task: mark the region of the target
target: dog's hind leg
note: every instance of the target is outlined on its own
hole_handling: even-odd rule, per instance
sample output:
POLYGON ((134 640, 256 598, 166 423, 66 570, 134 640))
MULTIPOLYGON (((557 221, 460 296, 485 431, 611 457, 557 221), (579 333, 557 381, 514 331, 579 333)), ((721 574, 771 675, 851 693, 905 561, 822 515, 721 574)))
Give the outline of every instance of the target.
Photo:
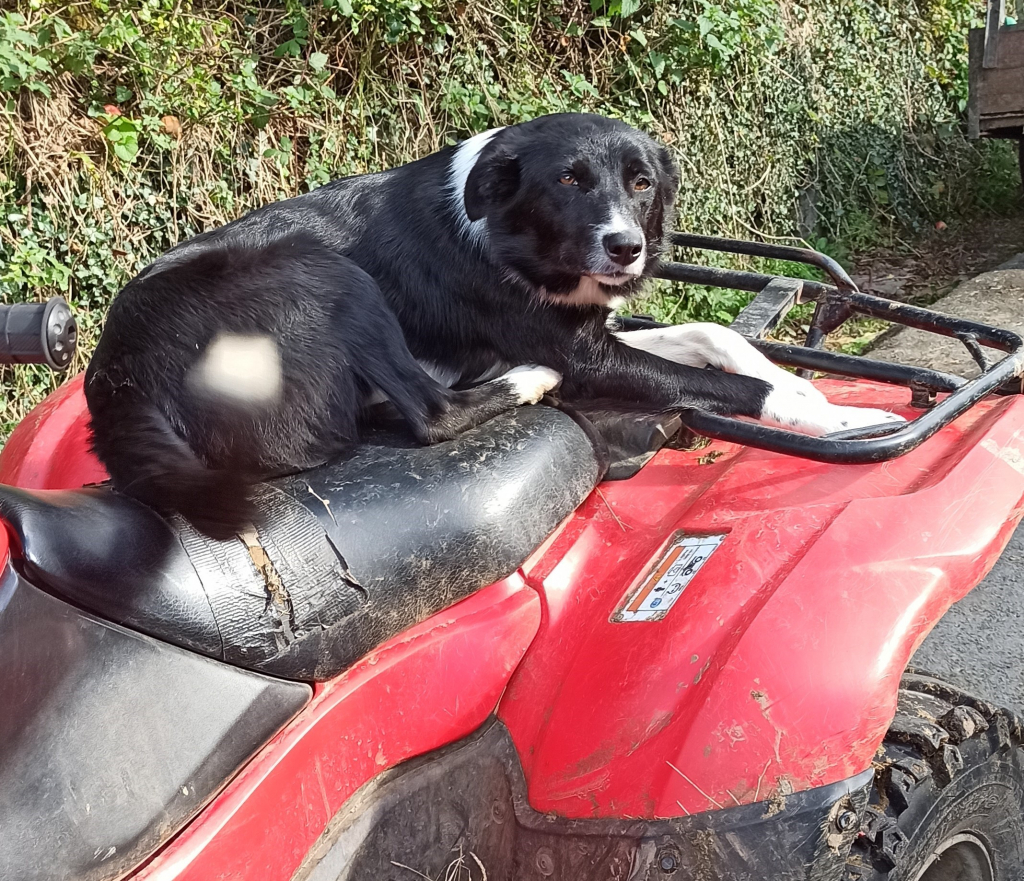
POLYGON ((231 468, 209 468, 175 430, 167 416, 133 385, 127 381, 111 383, 105 375, 89 373, 86 390, 92 417, 93 449, 104 463, 116 487, 159 511, 178 511, 203 533, 220 540, 229 538, 254 520, 256 511, 248 495, 248 487, 254 476, 231 468))
POLYGON ((562 380, 560 374, 546 367, 534 366, 517 367, 494 379, 468 389, 451 389, 436 379, 412 356, 397 319, 386 303, 375 281, 360 270, 358 279, 351 279, 347 291, 349 296, 335 305, 335 325, 343 336, 346 348, 353 353, 352 368, 370 392, 369 400, 382 396, 392 403, 422 443, 431 444, 450 439, 465 431, 517 406, 535 403, 562 380))
POLYGON ((429 444, 448 440, 467 430, 517 406, 536 403, 548 392, 557 387, 561 380, 560 374, 546 367, 529 365, 515 368, 497 378, 478 386, 461 390, 447 390, 445 403, 439 411, 431 415, 417 434, 420 440, 429 444))

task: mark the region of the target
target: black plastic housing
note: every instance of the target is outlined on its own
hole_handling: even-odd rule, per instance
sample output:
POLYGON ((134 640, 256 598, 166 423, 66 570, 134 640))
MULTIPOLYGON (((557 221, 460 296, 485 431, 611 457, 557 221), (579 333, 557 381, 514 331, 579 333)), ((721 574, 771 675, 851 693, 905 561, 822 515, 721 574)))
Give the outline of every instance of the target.
POLYGON ((279 681, 201 657, 99 619, 37 589, 8 566, 0 574, 0 877, 6 881, 109 881, 134 868, 179 830, 266 741, 310 699, 311 688, 303 684, 279 681))
POLYGON ((529 804, 522 766, 509 732, 500 721, 492 719, 471 736, 385 772, 358 791, 338 812, 294 876, 293 881, 378 881, 401 877, 393 871, 400 862, 410 878, 452 878, 461 864, 463 877, 493 881, 707 881, 817 881, 840 878, 868 798, 873 770, 829 785, 767 801, 671 819, 568 819, 536 812, 529 804))

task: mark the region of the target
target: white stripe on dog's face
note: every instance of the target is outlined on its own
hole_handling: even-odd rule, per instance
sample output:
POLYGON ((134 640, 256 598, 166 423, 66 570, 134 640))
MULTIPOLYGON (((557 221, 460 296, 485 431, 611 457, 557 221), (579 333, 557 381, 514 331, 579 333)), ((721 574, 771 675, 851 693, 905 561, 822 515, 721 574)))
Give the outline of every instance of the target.
POLYGON ((476 221, 470 221, 466 213, 464 198, 466 184, 469 176, 475 166, 481 152, 493 138, 503 127, 498 127, 471 137, 457 146, 450 167, 448 188, 450 193, 450 205, 463 232, 473 241, 478 243, 482 241, 486 230, 486 219, 482 218, 476 221))

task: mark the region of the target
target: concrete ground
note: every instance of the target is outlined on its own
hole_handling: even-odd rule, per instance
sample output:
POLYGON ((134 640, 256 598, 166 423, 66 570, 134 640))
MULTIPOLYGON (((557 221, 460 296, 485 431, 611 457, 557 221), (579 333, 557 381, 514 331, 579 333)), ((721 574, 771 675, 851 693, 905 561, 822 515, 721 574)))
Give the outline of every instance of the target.
MULTIPOLYGON (((911 664, 953 682, 971 692, 1024 715, 1024 523, 1017 530, 996 566, 981 584, 948 611, 915 654, 911 664)), ((1024 253, 995 269, 966 282, 930 307, 936 311, 967 317, 1024 334, 1024 253)), ((961 343, 907 328, 880 342, 870 353, 870 357, 924 366, 971 377, 979 371, 961 343)))
MULTIPOLYGON (((929 309, 1024 333, 1024 253, 992 270, 960 285, 948 295, 932 304, 929 309)), ((874 346, 869 357, 932 368, 971 378, 978 374, 978 367, 959 341, 912 329, 903 329, 874 346)), ((993 355, 999 354, 988 350, 993 355)))

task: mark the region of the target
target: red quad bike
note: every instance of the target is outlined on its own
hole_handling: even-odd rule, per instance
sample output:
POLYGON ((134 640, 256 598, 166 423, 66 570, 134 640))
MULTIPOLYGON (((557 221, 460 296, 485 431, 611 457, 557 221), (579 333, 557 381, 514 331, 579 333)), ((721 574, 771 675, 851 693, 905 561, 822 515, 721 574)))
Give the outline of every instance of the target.
MULTIPOLYGON (((696 411, 655 418, 525 407, 436 447, 420 448, 385 423, 345 459, 259 487, 264 526, 232 541, 215 542, 103 486, 105 472, 90 452, 81 378, 70 380, 19 425, 0 457, 3 570, 0 579, 0 877, 5 881, 417 881, 896 879, 903 881, 1019 881, 1024 874, 1024 603, 1010 550, 990 575, 1024 510, 1024 341, 1010 332, 862 294, 828 257, 809 251, 677 234, 675 245, 803 261, 824 269, 831 285, 669 262, 663 278, 759 292, 734 325, 777 363, 829 375, 820 388, 836 402, 896 409, 912 422, 816 439, 696 411), (959 338, 982 367, 976 380, 822 351, 821 340, 856 312, 959 338), (806 347, 762 340, 795 302, 817 302, 806 347), (990 365, 983 346, 1008 354, 990 365)), ((63 303, 13 308, 5 313, 8 359, 68 363, 74 326, 63 303)))

